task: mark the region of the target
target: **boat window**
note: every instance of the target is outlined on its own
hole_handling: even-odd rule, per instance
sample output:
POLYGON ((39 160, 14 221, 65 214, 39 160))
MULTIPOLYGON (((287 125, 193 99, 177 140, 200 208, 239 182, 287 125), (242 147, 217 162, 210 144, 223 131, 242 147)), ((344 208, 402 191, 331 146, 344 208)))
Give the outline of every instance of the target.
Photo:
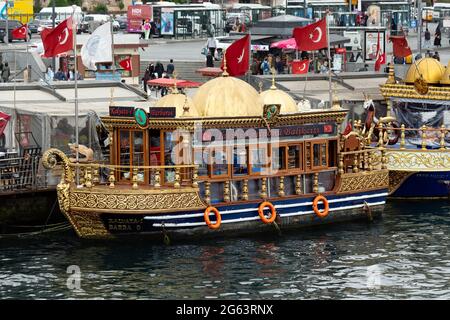
MULTIPOLYGON (((120 170, 120 180, 130 180, 132 176, 131 167, 130 165, 137 166, 145 166, 144 145, 144 132, 140 130, 119 130, 119 166, 130 166, 130 169, 122 168, 120 170)), ((144 170, 138 171, 138 181, 144 181, 144 170)))
POLYGON ((242 147, 234 147, 233 152, 233 174, 234 176, 238 176, 247 175, 248 173, 248 147, 244 147, 240 146, 242 147))
POLYGON ((276 171, 277 170, 285 170, 286 168, 286 153, 287 147, 283 146, 276 148, 272 148, 272 169, 276 171))
POLYGON ((209 151, 207 149, 203 150, 199 148, 200 149, 195 149, 194 154, 194 164, 198 165, 198 176, 200 177, 204 177, 208 176, 209 151))
MULTIPOLYGON (((131 159, 130 150, 130 131, 128 130, 120 130, 119 135, 120 150, 119 155, 119 165, 122 166, 129 166, 130 164, 130 157, 131 159)), ((120 171, 120 178, 123 179, 130 179, 130 171, 122 168, 120 171)))
MULTIPOLYGON (((144 132, 142 131, 133 131, 133 140, 132 138, 133 144, 133 166, 144 166, 144 132)), ((144 180, 144 170, 139 170, 137 176, 139 182, 143 182, 144 180)))
POLYGON ((160 131, 158 130, 149 130, 149 137, 150 143, 149 150, 150 162, 150 166, 160 166, 161 164, 161 150, 160 131))
MULTIPOLYGON (((173 149, 175 146, 175 141, 172 141, 172 134, 174 133, 167 131, 169 132, 164 132, 164 165, 167 166, 171 166, 175 165, 172 158, 172 153, 173 149)), ((168 183, 174 183, 175 181, 175 169, 165 169, 164 172, 164 181, 168 183)))
POLYGON ((211 173, 212 176, 228 176, 228 165, 227 161, 226 152, 222 150, 213 150, 211 154, 212 158, 211 173))
POLYGON ((328 159, 327 155, 328 151, 328 145, 327 141, 321 141, 317 142, 313 142, 312 145, 312 157, 313 155, 312 164, 312 169, 327 167, 328 165, 328 159))
POLYGON ((251 149, 251 155, 250 159, 251 171, 252 174, 258 174, 256 175, 264 174, 264 171, 267 170, 269 163, 269 159, 267 153, 267 149, 264 147, 256 147, 256 146, 251 149))
POLYGON ((302 169, 302 145, 290 145, 288 148, 288 169, 302 169))

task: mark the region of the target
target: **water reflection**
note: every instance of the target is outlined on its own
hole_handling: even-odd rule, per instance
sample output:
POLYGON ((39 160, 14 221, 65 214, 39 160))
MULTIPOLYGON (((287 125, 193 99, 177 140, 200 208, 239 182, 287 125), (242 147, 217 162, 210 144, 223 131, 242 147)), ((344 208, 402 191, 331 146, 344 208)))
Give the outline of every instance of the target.
POLYGON ((429 298, 450 299, 450 254, 448 248, 450 229, 450 207, 448 202, 393 202, 388 205, 383 218, 371 224, 364 221, 285 233, 281 237, 265 236, 200 242, 195 244, 166 246, 162 244, 150 244, 145 241, 127 240, 116 242, 81 241, 71 232, 25 239, 0 240, 0 298, 48 298, 145 299, 229 299, 266 299, 270 297, 281 299, 356 299, 363 298, 378 299, 383 298, 418 299, 429 298), (68 277, 67 267, 75 264, 81 268, 81 290, 69 290, 66 285, 68 277))

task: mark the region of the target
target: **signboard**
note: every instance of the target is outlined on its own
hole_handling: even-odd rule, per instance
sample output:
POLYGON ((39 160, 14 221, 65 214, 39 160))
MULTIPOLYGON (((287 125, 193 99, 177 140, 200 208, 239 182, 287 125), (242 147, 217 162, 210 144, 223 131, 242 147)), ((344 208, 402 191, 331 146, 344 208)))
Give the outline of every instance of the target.
POLYGON ((112 117, 134 117, 134 107, 114 106, 110 106, 109 109, 109 115, 112 117))
POLYGON ((333 123, 326 123, 324 124, 316 124, 297 126, 290 126, 279 128, 279 136, 282 137, 298 136, 307 135, 331 134, 336 134, 336 125, 333 123))
POLYGON ((357 31, 344 31, 343 34, 344 37, 349 38, 350 38, 350 41, 345 44, 344 45, 344 46, 349 47, 351 46, 353 50, 354 49, 357 50, 362 48, 361 41, 361 36, 359 32, 357 31))
POLYGON ((33 0, 17 0, 13 1, 9 0, 8 1, 0 0, 0 19, 6 19, 6 7, 8 4, 8 15, 9 19, 22 21, 20 22, 24 24, 29 22, 33 17, 33 7, 34 3, 33 0))
POLYGON ((176 116, 176 108, 174 107, 150 107, 149 110, 149 117, 152 118, 175 118, 176 116))
POLYGON ((370 5, 367 9, 368 18, 367 19, 367 27, 381 26, 381 11, 379 6, 375 5, 370 5))
POLYGON ((161 17, 161 31, 160 31, 162 35, 174 35, 174 9, 172 8, 162 8, 161 17))
POLYGON ((149 21, 153 20, 153 11, 151 6, 147 5, 134 5, 128 7, 127 16, 128 23, 128 27, 127 31, 130 32, 141 32, 142 30, 142 21, 148 19, 149 21))
POLYGON ((380 36, 380 40, 381 54, 385 52, 385 45, 384 32, 372 31, 366 31, 365 34, 365 60, 376 60, 377 53, 378 39, 378 33, 380 36))
POLYGON ((264 45, 254 44, 256 45, 251 45, 251 50, 254 51, 269 51, 269 45, 264 45))

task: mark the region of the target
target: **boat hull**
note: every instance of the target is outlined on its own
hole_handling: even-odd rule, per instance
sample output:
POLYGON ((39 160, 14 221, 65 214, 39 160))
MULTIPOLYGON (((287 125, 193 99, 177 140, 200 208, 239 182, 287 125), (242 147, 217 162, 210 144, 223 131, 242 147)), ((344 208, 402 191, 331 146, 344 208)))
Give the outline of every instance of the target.
POLYGON ((390 171, 390 185, 391 185, 389 197, 396 198, 414 198, 418 199, 437 198, 445 198, 449 196, 450 171, 422 172, 414 172, 390 171))
MULTIPOLYGON (((189 239, 197 237, 219 236, 221 237, 262 232, 269 230, 274 230, 274 224, 264 224, 258 214, 259 202, 236 204, 224 204, 216 206, 221 215, 222 222, 219 229, 213 230, 206 225, 204 218, 204 209, 200 209, 173 212, 155 213, 137 213, 90 212, 79 210, 70 210, 66 214, 81 238, 112 238, 124 236, 137 235, 152 237, 161 240, 166 235, 172 239, 189 239)), ((315 196, 291 197, 272 201, 276 209, 277 216, 275 229, 280 230, 321 225, 342 221, 346 221, 364 218, 371 219, 381 215, 388 193, 387 188, 364 192, 341 194, 331 194, 326 196, 329 203, 329 214, 324 218, 317 217, 313 209, 312 204, 315 196)), ((210 219, 215 223, 215 218, 211 214, 210 219)), ((319 209, 323 211, 323 204, 319 204, 319 209)))

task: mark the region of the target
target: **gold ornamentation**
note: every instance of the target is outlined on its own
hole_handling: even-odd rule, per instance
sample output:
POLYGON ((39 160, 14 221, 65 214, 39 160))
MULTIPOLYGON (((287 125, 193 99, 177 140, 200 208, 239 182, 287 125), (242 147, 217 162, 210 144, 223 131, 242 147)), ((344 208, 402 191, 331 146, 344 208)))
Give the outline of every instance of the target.
POLYGON ((203 208, 204 204, 201 200, 197 192, 192 190, 175 191, 161 193, 161 191, 141 190, 136 191, 126 190, 110 190, 112 189, 101 190, 105 188, 93 188, 92 190, 74 189, 70 190, 69 201, 69 205, 71 209, 81 211, 125 212, 123 213, 143 212, 147 213, 169 211, 197 208, 203 208))
POLYGON ((389 170, 416 171, 450 171, 450 150, 446 150, 442 151, 438 150, 391 150, 387 149, 387 166, 389 170))
POLYGON ((295 191, 297 195, 298 195, 302 194, 301 183, 301 175, 297 175, 296 178, 295 187, 295 191))
POLYGON ((83 212, 73 211, 68 214, 69 220, 73 226, 78 236, 82 238, 109 238, 113 236, 108 232, 104 223, 100 217, 100 213, 92 212, 87 213, 83 212))
POLYGON ((230 200, 230 183, 228 180, 224 182, 223 192, 223 196, 224 202, 229 202, 230 200))
POLYGON ((42 157, 42 165, 47 169, 51 169, 55 168, 58 163, 58 162, 62 162, 62 164, 64 172, 64 181, 67 182, 73 182, 73 178, 72 171, 70 167, 70 161, 68 157, 61 151, 57 149, 53 148, 50 149, 46 151, 45 151, 42 157))
POLYGON ((244 179, 243 181, 242 194, 242 200, 247 201, 249 199, 248 190, 248 179, 244 179))
POLYGON ((261 181, 261 186, 260 197, 264 199, 268 198, 267 197, 267 188, 266 184, 267 182, 267 178, 262 178, 261 181))
POLYGON ((133 168, 133 172, 132 181, 133 183, 132 188, 134 189, 138 189, 138 179, 137 174, 138 176, 138 170, 137 168, 133 168))
POLYGON ((284 176, 280 176, 282 177, 279 177, 279 189, 278 194, 280 197, 284 197, 285 195, 284 185, 284 181, 285 177, 284 176))
POLYGON ((428 85, 426 81, 422 78, 417 78, 414 82, 414 87, 418 94, 419 93, 420 95, 424 95, 428 93, 428 85))
POLYGON ((391 194, 396 191, 401 184, 410 176, 415 173, 414 172, 402 171, 389 171, 389 193, 391 194))
POLYGON ((208 204, 210 204, 210 199, 211 201, 210 194, 211 194, 210 189, 211 183, 209 181, 205 181, 205 186, 204 197, 204 201, 208 204))
POLYGON ((115 189, 115 179, 114 168, 110 168, 109 180, 108 178, 110 185, 109 183, 109 188, 113 189, 114 187, 115 189))
POLYGON ((388 170, 377 170, 363 173, 347 173, 342 175, 340 180, 340 184, 337 190, 337 193, 351 192, 372 190, 373 189, 388 188, 389 182, 388 170))
POLYGON ((313 180, 313 191, 314 193, 318 193, 319 191, 319 175, 318 173, 314 173, 313 180))

